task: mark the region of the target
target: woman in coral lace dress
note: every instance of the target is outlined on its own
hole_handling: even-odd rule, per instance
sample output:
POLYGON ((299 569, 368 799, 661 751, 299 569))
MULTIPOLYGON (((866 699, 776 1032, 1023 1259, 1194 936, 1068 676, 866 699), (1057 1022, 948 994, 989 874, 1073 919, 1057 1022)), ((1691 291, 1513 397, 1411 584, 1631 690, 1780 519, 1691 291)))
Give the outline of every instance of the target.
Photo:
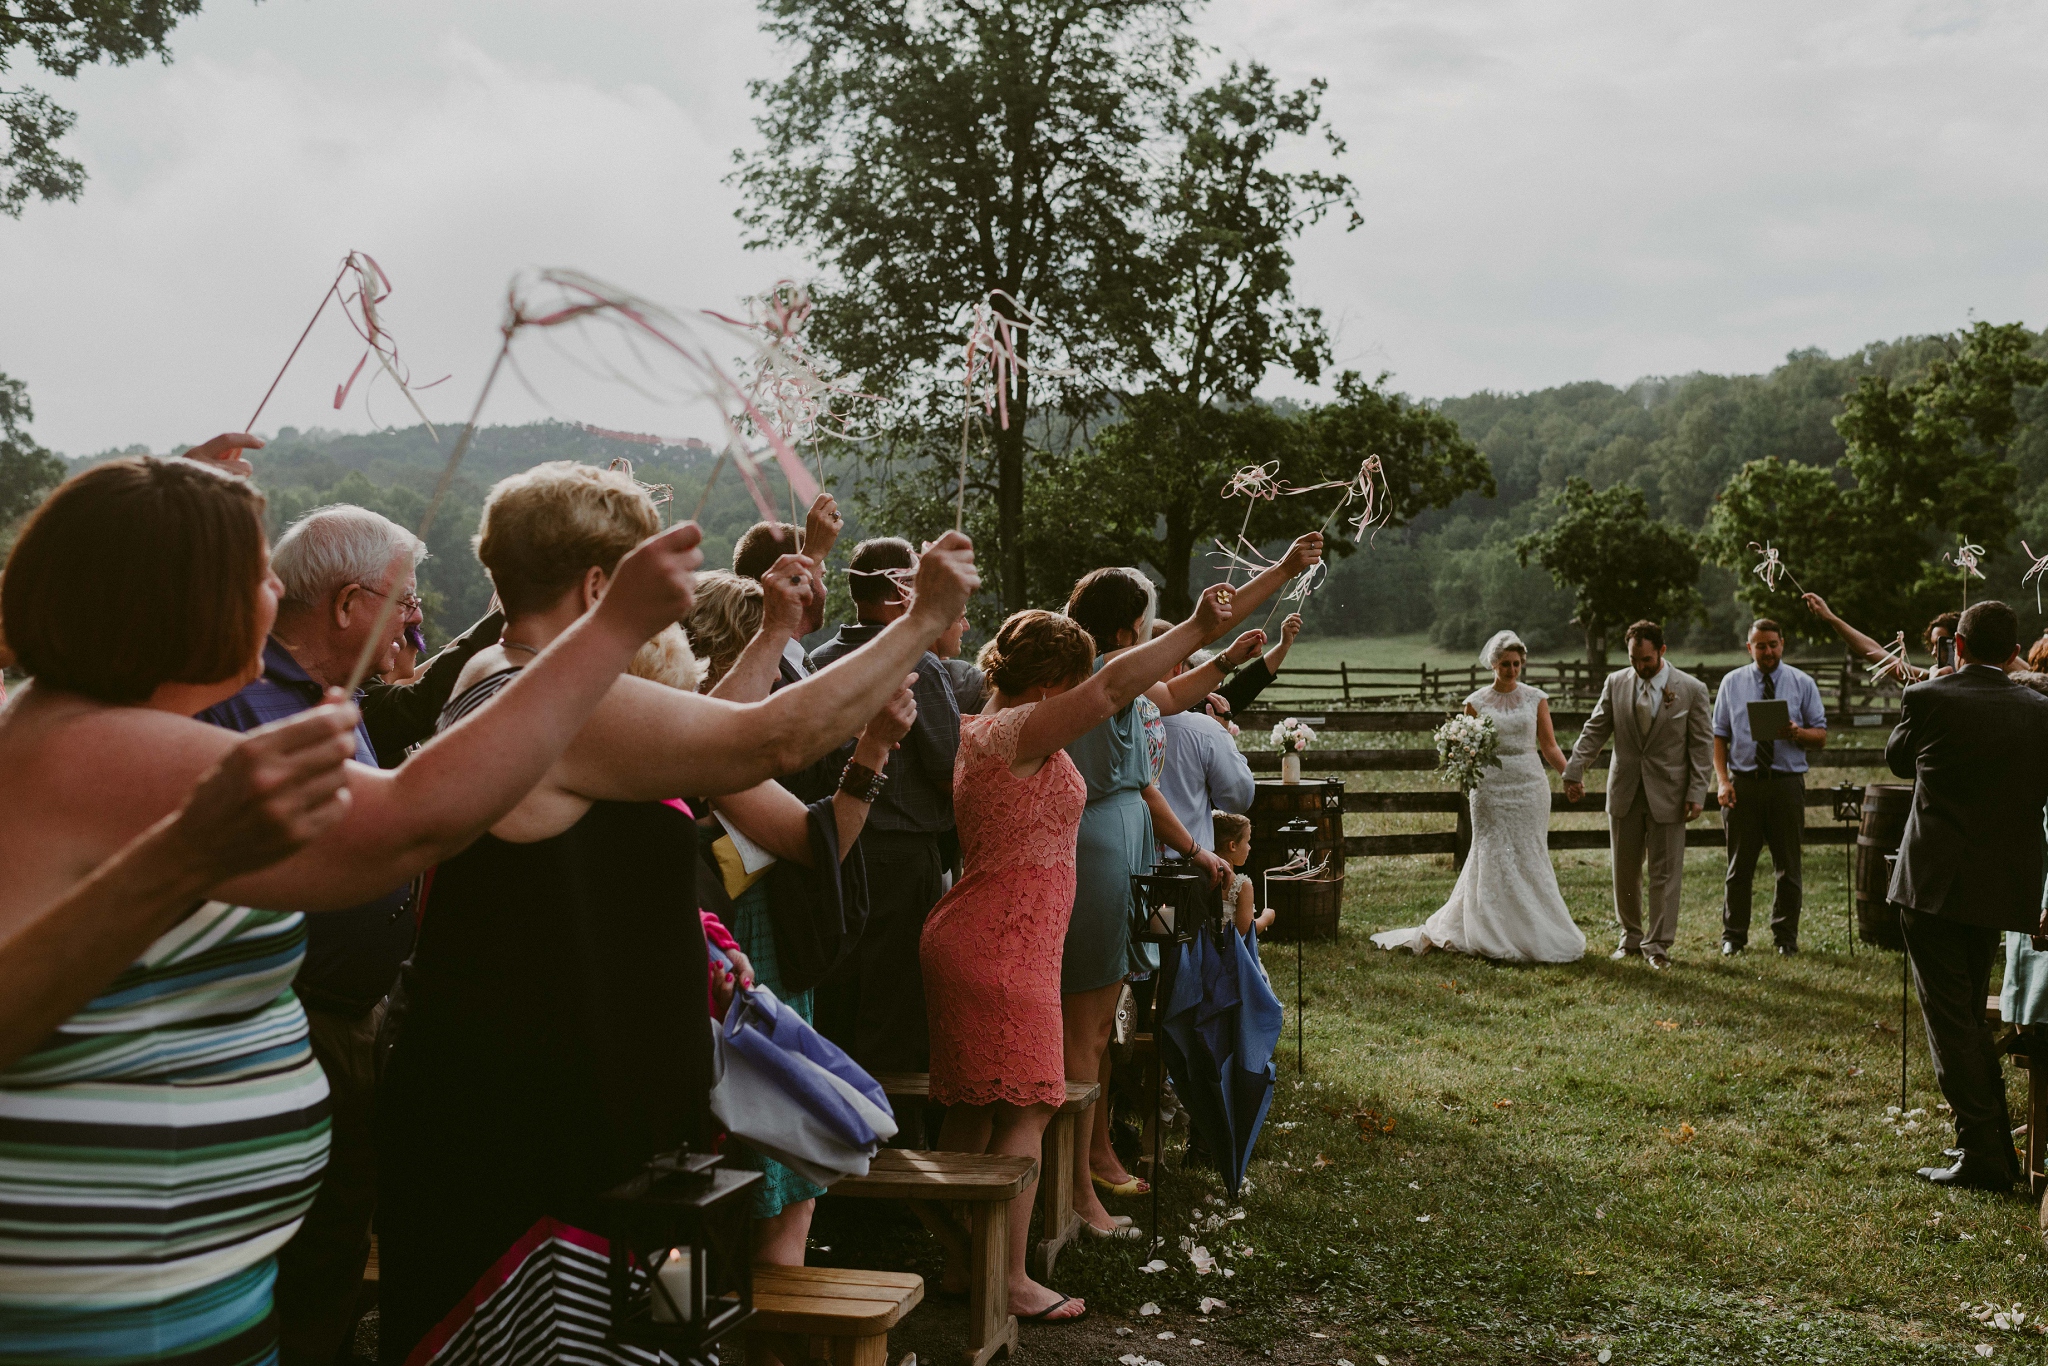
MULTIPOLYGON (((1228 593, 1212 587, 1189 620, 1147 645, 1124 651, 1092 676, 1094 641, 1078 624, 1052 613, 1031 610, 1010 617, 980 657, 990 696, 981 715, 964 719, 953 781, 965 875, 929 914, 921 942, 932 1047, 930 1099, 949 1107, 938 1144, 943 1150, 1040 1156, 1042 1132, 1065 1098, 1060 982, 1063 945, 1074 902, 1076 843, 1087 787, 1063 748, 1124 707, 1195 649, 1223 632, 1229 621, 1228 593)), ((1012 1208, 1008 1295, 1010 1312, 1037 1322, 1069 1322, 1082 1316, 1086 1306, 1037 1283, 1025 1271, 1025 1243, 1036 1183, 1018 1194, 1012 1208)), ((948 1281, 962 1276, 965 1267, 951 1266, 948 1281)))

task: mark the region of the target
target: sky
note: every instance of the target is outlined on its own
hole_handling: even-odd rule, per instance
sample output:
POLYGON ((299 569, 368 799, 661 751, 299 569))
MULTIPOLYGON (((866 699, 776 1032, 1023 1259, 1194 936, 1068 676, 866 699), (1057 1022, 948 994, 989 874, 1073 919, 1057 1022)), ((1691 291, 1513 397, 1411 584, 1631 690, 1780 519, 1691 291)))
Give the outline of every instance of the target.
MULTIPOLYGON (((1326 114, 1349 145, 1335 164, 1357 182, 1363 228, 1319 227, 1299 244, 1296 295, 1326 312, 1340 367, 1391 372, 1396 389, 1426 397, 1662 374, 1765 371, 1796 347, 1830 350, 1985 320, 2047 325, 2048 8, 2035 4, 1721 0, 1709 6, 1590 0, 1239 0, 1198 11, 1211 62, 1262 60, 1287 84, 1327 79, 1326 114)), ((92 176, 80 203, 31 204, 17 223, 0 217, 0 371, 28 381, 41 442, 72 455, 141 442, 156 449, 244 426, 347 250, 370 251, 394 282, 384 315, 416 380, 451 377, 420 398, 435 421, 462 419, 493 356, 507 281, 524 266, 575 266, 681 308, 725 307, 811 265, 799 253, 746 252, 726 174, 753 137, 747 82, 784 66, 746 4, 674 0, 216 0, 173 34, 174 59, 57 80, 16 67, 80 116, 66 146, 92 176)), ((538 351, 486 409, 487 422, 553 416, 627 430, 716 436, 708 412, 655 401, 538 351)), ((256 425, 355 429, 411 421, 397 394, 361 383, 338 412, 332 399, 362 350, 333 314, 323 318, 256 425)))

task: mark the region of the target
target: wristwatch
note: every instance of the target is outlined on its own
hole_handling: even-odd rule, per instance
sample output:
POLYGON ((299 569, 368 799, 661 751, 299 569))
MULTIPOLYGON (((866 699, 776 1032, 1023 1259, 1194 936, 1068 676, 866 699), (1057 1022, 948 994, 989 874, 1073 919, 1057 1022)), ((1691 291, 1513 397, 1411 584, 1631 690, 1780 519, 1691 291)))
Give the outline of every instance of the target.
POLYGON ((858 762, 849 762, 843 771, 837 789, 865 803, 874 804, 886 787, 886 776, 858 762))

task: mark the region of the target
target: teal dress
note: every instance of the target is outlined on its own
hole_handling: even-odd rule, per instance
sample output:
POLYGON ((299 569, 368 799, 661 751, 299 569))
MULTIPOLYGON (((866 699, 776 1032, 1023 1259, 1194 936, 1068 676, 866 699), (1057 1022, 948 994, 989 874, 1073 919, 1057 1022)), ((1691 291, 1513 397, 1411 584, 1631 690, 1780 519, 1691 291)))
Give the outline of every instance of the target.
MULTIPOLYGON (((752 964, 756 982, 766 988, 808 1024, 813 1020, 813 990, 785 995, 768 903, 770 878, 765 876, 731 903, 732 921, 727 927, 752 964)), ((755 1196, 753 1216, 758 1219, 774 1218, 787 1206, 825 1194, 825 1188, 809 1181, 776 1160, 736 1142, 732 1153, 738 1164, 763 1173, 764 1179, 755 1196)))
POLYGON ((1066 751, 1086 782, 1087 798, 1077 837, 1075 906, 1065 940, 1061 982, 1063 995, 1095 990, 1123 980, 1132 969, 1130 927, 1132 912, 1131 875, 1150 871, 1154 838, 1150 813, 1140 794, 1152 780, 1152 766, 1138 700, 1069 745, 1066 751))
MULTIPOLYGON (((2024 1027, 2048 1025, 2048 953, 2034 949, 2030 936, 2008 931, 2005 936, 2006 950, 2005 973, 2000 999, 2001 1018, 2007 1023, 2024 1027)), ((2048 837, 2048 818, 2044 818, 2044 837, 2048 837)), ((2048 893, 2044 893, 2044 904, 2048 904, 2048 893)))

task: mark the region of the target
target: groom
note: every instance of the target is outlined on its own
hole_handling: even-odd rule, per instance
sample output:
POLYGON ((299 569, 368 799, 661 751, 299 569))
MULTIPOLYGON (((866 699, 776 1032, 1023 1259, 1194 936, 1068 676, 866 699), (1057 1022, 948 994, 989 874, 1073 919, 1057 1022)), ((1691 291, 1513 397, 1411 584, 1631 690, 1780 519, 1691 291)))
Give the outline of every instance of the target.
POLYGON ((1711 761, 1711 708, 1704 684, 1666 664, 1664 630, 1654 621, 1638 621, 1627 628, 1630 668, 1611 674, 1564 770, 1564 794, 1574 804, 1584 797, 1583 774, 1612 735, 1615 749, 1605 798, 1612 843, 1614 894, 1622 941, 1610 957, 1619 962, 1640 951, 1652 969, 1666 969, 1677 926, 1687 823, 1701 815, 1711 761), (1642 872, 1647 855, 1650 887, 1650 917, 1646 932, 1642 916, 1642 872))

